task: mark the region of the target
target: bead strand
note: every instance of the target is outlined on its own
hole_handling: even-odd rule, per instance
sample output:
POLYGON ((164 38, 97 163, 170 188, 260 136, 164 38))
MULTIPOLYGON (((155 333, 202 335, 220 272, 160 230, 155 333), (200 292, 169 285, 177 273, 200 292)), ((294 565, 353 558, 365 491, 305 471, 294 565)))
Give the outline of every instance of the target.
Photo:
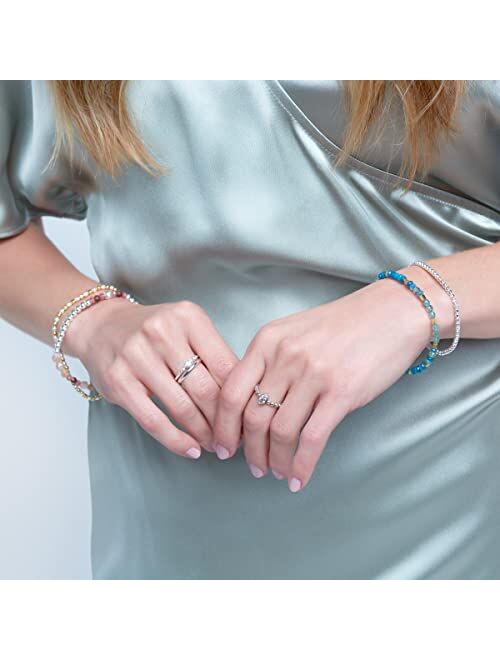
POLYGON ((427 354, 424 360, 405 371, 405 374, 414 375, 423 372, 429 368, 439 353, 437 347, 440 340, 440 335, 435 312, 429 300, 424 293, 413 281, 409 280, 405 274, 390 270, 380 272, 377 276, 378 280, 389 278, 402 284, 418 298, 422 303, 431 321, 431 338, 427 349, 427 354))
POLYGON ((52 328, 52 332, 54 340, 54 353, 52 358, 62 377, 68 381, 79 394, 89 401, 96 401, 102 398, 93 385, 89 382, 78 379, 72 375, 70 369, 63 352, 61 349, 64 337, 70 324, 77 316, 90 307, 102 301, 116 297, 122 297, 128 300, 132 303, 138 304, 136 300, 129 294, 121 291, 112 285, 100 285, 84 292, 67 303, 59 311, 54 320, 52 328), (58 325, 65 313, 73 307, 76 303, 76 307, 66 316, 58 330, 58 325))
POLYGON ((101 284, 83 292, 66 303, 59 311, 55 317, 53 321, 52 328, 52 336, 56 337, 58 333, 58 325, 62 317, 69 309, 80 301, 94 294, 106 289, 111 290, 118 290, 112 285, 101 284))
POLYGON ((70 324, 78 314, 79 314, 87 308, 95 304, 101 300, 108 299, 114 297, 123 297, 127 299, 131 302, 137 302, 130 294, 124 293, 113 287, 113 289, 104 293, 97 294, 79 304, 66 318, 62 324, 59 332, 56 336, 55 345, 55 351, 59 350, 67 330, 70 324))
POLYGON ((461 312, 459 304, 455 294, 451 288, 435 269, 425 262, 418 260, 413 263, 425 270, 438 282, 448 295, 452 303, 454 311, 455 332, 452 343, 448 348, 438 351, 438 356, 445 356, 454 351, 458 344, 460 338, 461 328, 461 312))

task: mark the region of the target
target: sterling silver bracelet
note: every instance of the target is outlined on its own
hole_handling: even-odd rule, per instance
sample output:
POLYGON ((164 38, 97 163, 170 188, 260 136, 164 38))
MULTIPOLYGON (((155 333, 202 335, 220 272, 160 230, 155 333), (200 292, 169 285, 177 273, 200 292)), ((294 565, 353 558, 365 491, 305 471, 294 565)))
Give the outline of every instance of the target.
POLYGON ((454 308, 455 328, 455 334, 451 345, 447 348, 443 350, 438 350, 438 356, 445 356, 454 351, 458 344, 460 338, 461 322, 461 316, 459 303, 453 291, 449 286, 437 272, 436 270, 426 263, 420 260, 413 262, 412 265, 416 265, 427 271, 442 287, 450 298, 454 308))

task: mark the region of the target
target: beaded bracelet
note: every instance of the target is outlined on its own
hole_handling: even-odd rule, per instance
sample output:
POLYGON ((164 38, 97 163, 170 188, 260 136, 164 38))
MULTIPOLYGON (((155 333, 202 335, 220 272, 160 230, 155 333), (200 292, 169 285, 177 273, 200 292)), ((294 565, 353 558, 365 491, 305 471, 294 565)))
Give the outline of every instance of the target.
POLYGON ((69 301, 62 307, 54 318, 52 326, 52 334, 55 339, 58 333, 58 325, 66 311, 67 311, 73 306, 82 300, 87 298, 92 295, 98 293, 103 290, 107 290, 116 289, 111 285, 101 284, 83 292, 69 301))
POLYGON ((53 360, 62 377, 66 379, 81 396, 90 401, 96 401, 102 398, 93 385, 89 382, 78 379, 71 374, 70 369, 61 348, 67 330, 74 318, 93 305, 104 300, 116 297, 122 297, 137 305, 137 301, 129 294, 123 292, 111 285, 99 285, 80 294, 68 302, 60 309, 53 322, 52 333, 54 340, 54 349, 53 360), (62 320, 65 313, 76 305, 76 307, 62 320))
POLYGON ((453 339, 451 345, 445 349, 437 351, 439 356, 444 356, 448 355, 455 350, 459 342, 461 330, 461 313, 459 304, 455 294, 451 288, 435 269, 425 262, 421 260, 417 260, 411 265, 416 265, 427 271, 440 285, 450 298, 454 311, 454 316, 455 330, 453 339))
POLYGON ((438 355, 438 351, 437 347, 440 339, 439 328, 434 310, 430 302, 426 297, 423 291, 412 281, 408 279, 406 275, 390 270, 383 271, 378 274, 377 279, 390 278, 406 286, 423 304, 431 320, 431 338, 426 358, 421 362, 411 367, 404 374, 413 375, 424 372, 431 366, 434 360, 438 355))

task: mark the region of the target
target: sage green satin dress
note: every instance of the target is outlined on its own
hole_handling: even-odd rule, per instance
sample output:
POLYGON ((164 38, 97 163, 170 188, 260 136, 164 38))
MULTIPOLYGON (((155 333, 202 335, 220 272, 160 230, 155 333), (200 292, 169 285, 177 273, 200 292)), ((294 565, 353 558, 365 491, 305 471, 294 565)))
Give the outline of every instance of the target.
MULTIPOLYGON (((2 83, 0 113, 1 194, 0 237, 22 233, 32 218, 46 214, 88 221, 93 263, 100 279, 124 288, 145 304, 190 299, 203 306, 239 358, 258 329, 271 320, 345 295, 373 281, 378 271, 497 242, 500 235, 500 82, 473 82, 459 112, 457 139, 444 145, 428 178, 402 196, 404 183, 397 179, 401 117, 396 107, 391 121, 376 129, 362 153, 337 169, 333 165, 345 120, 339 81, 132 81, 128 87, 128 103, 141 136, 170 173, 156 179, 132 165, 116 180, 98 172, 78 147, 73 167, 63 151, 53 167, 46 169, 55 129, 52 100, 44 81, 2 83)), ((438 359, 429 374, 402 378, 373 402, 349 415, 332 435, 309 487, 295 495, 271 476, 253 479, 241 454, 223 463, 207 452, 196 462, 172 454, 147 435, 124 410, 105 401, 89 404, 88 446, 93 509, 92 558, 94 578, 231 579, 500 578, 500 340, 462 340, 453 355, 438 359)))

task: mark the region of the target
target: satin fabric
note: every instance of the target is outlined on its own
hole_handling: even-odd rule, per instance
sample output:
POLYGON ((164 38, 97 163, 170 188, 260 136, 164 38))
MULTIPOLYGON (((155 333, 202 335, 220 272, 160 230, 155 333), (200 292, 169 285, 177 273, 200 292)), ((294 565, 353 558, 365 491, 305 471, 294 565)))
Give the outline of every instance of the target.
MULTIPOLYGON (((100 279, 126 289, 145 304, 188 299, 202 305, 239 358, 258 329, 271 320, 345 295, 371 282, 380 270, 497 242, 500 234, 499 164, 500 116, 499 82, 474 82, 460 111, 458 138, 443 148, 430 175, 403 195, 404 182, 395 177, 401 156, 396 137, 399 118, 377 129, 367 149, 341 167, 333 167, 344 121, 339 81, 132 81, 126 97, 142 138, 170 173, 157 179, 130 165, 116 181, 96 170, 79 147, 72 165, 63 151, 53 166, 45 170, 53 138, 53 107, 45 82, 3 83, 0 140, 4 160, 0 228, 2 238, 23 231, 32 218, 45 214, 88 220, 93 264, 100 279)), ((462 340, 454 354, 437 360, 428 374, 402 378, 373 402, 349 415, 333 432, 313 478, 303 493, 290 494, 285 484, 268 476, 258 481, 251 476, 241 453, 225 463, 205 452, 197 462, 173 455, 147 435, 123 409, 103 401, 90 404, 88 435, 93 515, 92 558, 94 578, 231 579, 372 579, 413 578, 496 579, 500 577, 500 340, 462 340)))

